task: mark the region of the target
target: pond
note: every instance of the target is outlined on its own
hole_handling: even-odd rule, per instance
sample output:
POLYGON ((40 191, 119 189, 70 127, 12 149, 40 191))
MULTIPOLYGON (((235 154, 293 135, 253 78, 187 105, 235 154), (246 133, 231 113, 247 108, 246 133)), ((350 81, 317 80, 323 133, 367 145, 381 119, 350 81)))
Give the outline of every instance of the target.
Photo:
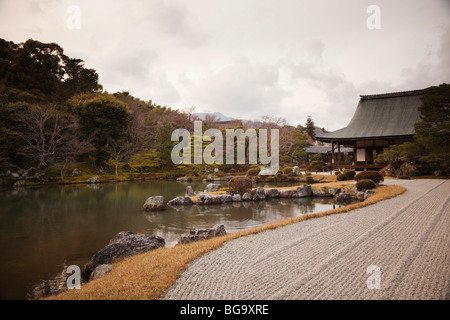
MULTIPOLYGON (((168 200, 180 195, 184 195, 186 184, 166 181, 149 181, 147 182, 128 182, 113 184, 72 185, 66 186, 30 187, 17 190, 6 189, 0 190, 0 299, 25 299, 33 297, 33 289, 60 274, 65 265, 73 265, 84 266, 95 252, 104 247, 115 234, 121 231, 139 232, 164 237, 167 246, 176 245, 179 235, 192 229, 209 228, 216 224, 223 224, 229 233, 283 219, 309 213, 324 211, 338 206, 329 198, 277 199, 259 202, 232 203, 224 205, 194 206, 184 209, 176 210, 172 208, 161 212, 150 213, 142 211, 142 205, 149 196, 162 195, 168 200)), ((202 183, 188 183, 196 190, 203 190, 206 184, 202 183)))

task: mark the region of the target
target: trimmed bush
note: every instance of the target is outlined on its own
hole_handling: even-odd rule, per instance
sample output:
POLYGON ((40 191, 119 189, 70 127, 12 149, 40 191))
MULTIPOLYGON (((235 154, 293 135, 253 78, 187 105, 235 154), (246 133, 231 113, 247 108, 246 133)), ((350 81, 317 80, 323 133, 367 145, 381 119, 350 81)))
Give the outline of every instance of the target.
POLYGON ((257 168, 252 168, 248 170, 247 173, 248 176, 254 176, 258 175, 259 171, 259 169, 257 168))
POLYGON ((358 191, 370 189, 374 189, 376 186, 374 181, 370 179, 363 179, 361 180, 360 180, 356 183, 356 187, 358 191))
POLYGON ((284 174, 288 174, 292 173, 293 168, 291 167, 286 167, 282 169, 282 171, 284 174))
POLYGON ((347 179, 345 175, 343 174, 338 174, 336 178, 338 182, 339 181, 346 181, 347 179))
POLYGON ((357 173, 353 170, 345 169, 343 172, 343 174, 346 178, 346 180, 353 180, 356 174, 357 173))
POLYGON ((384 181, 384 178, 379 172, 375 171, 364 171, 355 175, 354 180, 358 181, 366 179, 370 179, 371 180, 375 183, 378 183, 384 181))
POLYGON ((241 195, 245 193, 250 191, 252 187, 252 180, 251 180, 247 178, 239 177, 234 177, 236 178, 231 178, 228 183, 228 187, 231 188, 234 193, 240 193, 241 195))

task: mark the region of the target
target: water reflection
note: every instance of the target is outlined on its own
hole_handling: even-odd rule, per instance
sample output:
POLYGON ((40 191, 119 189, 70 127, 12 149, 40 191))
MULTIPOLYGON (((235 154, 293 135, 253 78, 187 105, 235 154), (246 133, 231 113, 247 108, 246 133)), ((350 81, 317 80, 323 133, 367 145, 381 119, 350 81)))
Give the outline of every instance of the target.
MULTIPOLYGON (((82 267, 96 251, 105 246, 116 233, 125 230, 140 232, 161 236, 165 239, 168 246, 175 244, 180 233, 199 228, 209 228, 218 223, 224 224, 228 232, 244 229, 274 221, 307 213, 327 210, 333 207, 329 199, 318 201, 311 199, 273 199, 269 201, 232 203, 220 205, 197 206, 170 208, 164 212, 150 213, 142 211, 142 205, 149 196, 162 195, 168 200, 180 195, 184 195, 186 184, 162 181, 129 182, 128 183, 43 187, 0 190, 0 281, 0 299, 24 299, 33 287, 42 280, 49 279, 60 273, 64 265, 76 264, 82 267)), ((188 183, 196 190, 203 190, 206 185, 202 183, 188 183)))

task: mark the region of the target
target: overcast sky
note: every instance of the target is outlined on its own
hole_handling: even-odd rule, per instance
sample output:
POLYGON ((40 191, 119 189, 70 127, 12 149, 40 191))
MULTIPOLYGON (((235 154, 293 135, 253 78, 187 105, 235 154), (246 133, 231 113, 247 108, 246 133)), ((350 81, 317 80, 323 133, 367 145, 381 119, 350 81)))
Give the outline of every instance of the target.
POLYGON ((44 42, 57 42, 69 57, 83 59, 87 67, 95 69, 99 75, 99 81, 107 92, 128 91, 137 97, 176 109, 195 106, 197 112, 221 112, 227 116, 255 120, 264 115, 282 116, 292 125, 304 124, 309 114, 318 126, 333 130, 345 127, 355 111, 360 95, 419 89, 450 81, 450 0, 444 0, 245 0, 102 0, 0 0, 0 37, 18 43, 30 38, 44 42), (370 4, 380 7, 380 29, 368 29, 367 20, 373 23, 373 12, 366 13, 370 4), (80 29, 69 29, 67 21, 73 22, 73 12, 66 12, 72 4, 80 8, 80 29))

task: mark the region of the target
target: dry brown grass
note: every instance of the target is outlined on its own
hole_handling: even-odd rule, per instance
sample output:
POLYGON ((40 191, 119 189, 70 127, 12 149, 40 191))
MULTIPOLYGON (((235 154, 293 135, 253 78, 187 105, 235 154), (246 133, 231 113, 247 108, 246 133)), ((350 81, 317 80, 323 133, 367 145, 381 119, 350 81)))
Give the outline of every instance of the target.
MULTIPOLYGON (((406 189, 400 186, 378 186, 375 191, 374 195, 362 202, 356 203, 333 210, 291 218, 230 234, 224 236, 176 246, 171 248, 160 248, 152 251, 127 258, 114 264, 114 269, 108 274, 103 277, 83 285, 80 290, 69 290, 56 296, 49 297, 48 299, 92 299, 96 300, 105 299, 123 300, 128 299, 136 300, 141 299, 159 299, 166 289, 173 285, 177 279, 192 261, 204 254, 219 247, 226 241, 272 229, 309 219, 346 212, 372 204, 402 194, 406 189)), ((333 183, 333 185, 343 187, 344 183, 333 183)))

